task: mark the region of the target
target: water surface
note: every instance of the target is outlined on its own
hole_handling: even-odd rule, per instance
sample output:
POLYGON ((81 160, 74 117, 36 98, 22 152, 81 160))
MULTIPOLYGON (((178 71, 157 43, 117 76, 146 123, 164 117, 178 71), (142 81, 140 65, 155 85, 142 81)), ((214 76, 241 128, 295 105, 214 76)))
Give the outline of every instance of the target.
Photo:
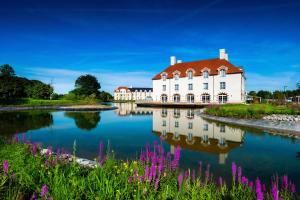
POLYGON ((37 111, 5 112, 0 112, 0 135, 8 139, 13 137, 17 133, 23 138, 42 143, 44 147, 63 148, 71 153, 76 140, 77 156, 93 159, 97 156, 100 141, 110 144, 110 148, 116 153, 118 159, 136 158, 147 142, 152 143, 156 140, 160 142, 163 138, 163 144, 166 150, 173 151, 174 146, 180 145, 182 149, 181 168, 197 167, 199 160, 205 165, 210 164, 214 176, 230 176, 231 165, 233 161, 242 166, 246 175, 253 179, 258 176, 266 180, 276 173, 280 175, 287 174, 300 186, 300 141, 292 138, 275 135, 259 130, 246 129, 205 120, 199 116, 200 111, 196 109, 169 109, 147 108, 136 108, 135 104, 116 104, 120 108, 112 111, 92 112, 37 111))

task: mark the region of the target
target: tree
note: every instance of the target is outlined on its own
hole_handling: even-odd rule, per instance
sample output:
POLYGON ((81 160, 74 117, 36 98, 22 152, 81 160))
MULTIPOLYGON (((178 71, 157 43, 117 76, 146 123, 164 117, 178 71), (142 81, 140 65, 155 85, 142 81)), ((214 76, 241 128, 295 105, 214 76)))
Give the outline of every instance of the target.
POLYGON ((34 80, 33 80, 27 85, 26 90, 27 96, 36 99, 50 99, 50 98, 53 93, 53 88, 51 86, 40 81, 34 80))
POLYGON ((271 99, 272 97, 272 93, 268 91, 262 90, 261 90, 257 92, 257 96, 262 98, 263 99, 271 99))
POLYGON ((100 84, 95 76, 94 76, 87 74, 88 75, 83 75, 77 78, 76 82, 75 83, 75 88, 76 88, 73 92, 77 95, 90 96, 88 95, 94 94, 98 95, 99 93, 99 89, 101 88, 100 84))
POLYGON ((251 91, 247 94, 251 96, 256 96, 257 95, 256 91, 251 91))
POLYGON ((273 92, 273 95, 274 99, 282 100, 285 99, 285 96, 283 92, 277 90, 273 92))
POLYGON ((99 95, 99 99, 100 99, 105 102, 108 102, 113 100, 113 96, 109 93, 104 91, 101 91, 99 95))
POLYGON ((15 76, 15 72, 13 68, 13 67, 8 64, 3 64, 5 65, 1 65, 0 68, 0 77, 11 77, 15 76))
POLYGON ((26 85, 28 81, 27 79, 18 77, 0 76, 0 100, 5 103, 6 103, 9 101, 14 100, 18 98, 21 98, 26 97, 25 88, 26 85))

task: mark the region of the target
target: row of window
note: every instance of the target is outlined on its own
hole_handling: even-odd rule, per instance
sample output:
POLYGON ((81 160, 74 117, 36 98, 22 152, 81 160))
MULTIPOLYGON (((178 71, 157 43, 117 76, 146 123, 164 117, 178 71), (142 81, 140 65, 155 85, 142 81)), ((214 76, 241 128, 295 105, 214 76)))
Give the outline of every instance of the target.
MULTIPOLYGON (((226 82, 220 82, 220 89, 226 89, 226 82)), ((208 83, 203 83, 203 88, 204 90, 208 90, 208 83)), ((193 90, 193 84, 188 84, 188 90, 193 90)), ((179 91, 179 84, 175 84, 174 87, 175 85, 175 91, 179 91)), ((162 85, 162 90, 165 91, 166 91, 166 85, 162 85)))
MULTIPOLYGON (((225 125, 220 125, 220 132, 225 132, 225 125)), ((188 125, 188 129, 193 129, 193 122, 189 122, 188 125)), ((208 131, 208 124, 204 124, 203 126, 203 130, 206 131, 208 131)), ((179 122, 177 121, 175 121, 175 125, 174 123, 175 128, 179 128, 179 122)), ((164 126, 165 128, 167 123, 166 120, 161 121, 163 122, 162 124, 163 128, 164 126)))
MULTIPOLYGON (((218 95, 219 104, 220 103, 227 103, 228 99, 228 95, 224 93, 222 93, 218 95)), ((202 103, 210 103, 210 101, 211 99, 209 94, 202 94, 201 97, 202 103)), ((195 98, 194 94, 187 94, 186 97, 188 103, 194 103, 195 98)), ((179 103, 180 101, 181 103, 181 96, 178 94, 174 94, 173 97, 173 102, 179 103)), ((166 94, 162 94, 164 95, 161 95, 161 102, 165 103, 168 102, 168 96, 166 94)))
MULTIPOLYGON (((220 71, 220 75, 221 77, 225 77, 226 75, 226 71, 225 69, 221 69, 220 71)), ((190 70, 189 72, 188 70, 188 79, 193 79, 193 76, 194 72, 190 70)), ((209 72, 208 71, 204 71, 203 73, 203 77, 206 78, 210 77, 209 76, 209 72)), ((179 80, 180 76, 180 74, 179 73, 175 73, 174 75, 174 79, 177 80, 179 80)), ((165 81, 167 77, 166 74, 163 74, 162 77, 163 81, 165 81)))

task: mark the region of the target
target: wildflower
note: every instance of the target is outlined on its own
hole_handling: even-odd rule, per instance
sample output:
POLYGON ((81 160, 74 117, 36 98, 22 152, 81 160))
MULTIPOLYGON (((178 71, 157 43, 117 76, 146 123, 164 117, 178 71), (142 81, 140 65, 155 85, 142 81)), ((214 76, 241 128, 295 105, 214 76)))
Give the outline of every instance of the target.
POLYGON ((239 165, 238 170, 238 182, 241 182, 242 170, 242 169, 239 165))
POLYGON ((2 165, 3 169, 3 173, 5 177, 6 176, 8 172, 9 166, 9 164, 7 160, 4 160, 2 165))
POLYGON ((30 200, 32 200, 37 199, 37 195, 35 193, 31 196, 30 200))
POLYGON ((235 162, 232 162, 232 173, 233 179, 235 182, 236 176, 236 166, 235 162))
POLYGON ((48 193, 48 189, 47 185, 43 185, 41 189, 41 191, 40 195, 43 197, 48 193))
POLYGON ((241 181, 242 184, 244 185, 248 185, 248 178, 244 176, 242 176, 241 181))
POLYGON ((206 180, 208 180, 210 176, 210 163, 209 165, 208 163, 207 168, 205 172, 205 176, 206 180))
POLYGON ((290 188, 291 186, 290 190, 292 194, 293 192, 293 195, 296 191, 296 187, 294 183, 291 183, 291 184, 290 188))
POLYGON ((130 175, 128 178, 128 183, 131 184, 132 182, 132 177, 130 175))
POLYGON ((17 134, 15 136, 15 142, 18 143, 19 143, 19 138, 17 134))
POLYGON ((285 174, 282 178, 282 186, 286 191, 288 188, 288 176, 286 175, 285 174))
POLYGON ((263 200, 263 195, 264 197, 262 190, 261 183, 258 177, 256 180, 256 190, 255 188, 256 194, 256 199, 259 200, 263 200))
MULTIPOLYGON (((152 177, 153 182, 156 176, 156 168, 153 164, 150 168, 150 172, 152 176, 152 177)), ((150 182, 151 182, 151 181, 150 180, 150 182)))
POLYGON ((183 176, 181 172, 178 176, 178 181, 179 189, 180 191, 181 187, 183 180, 183 176))
POLYGON ((271 193, 273 200, 278 200, 279 192, 277 188, 277 186, 274 182, 272 185, 271 193))
POLYGON ((219 177, 219 185, 222 186, 223 185, 223 181, 222 177, 219 177))
POLYGON ((38 145, 35 143, 34 142, 31 146, 31 151, 32 155, 36 156, 38 149, 38 145))
POLYGON ((249 183, 249 187, 252 188, 253 188, 253 182, 251 180, 249 183))
POLYGON ((149 167, 150 166, 146 165, 144 175, 146 180, 148 180, 149 176, 149 167))
POLYGON ((192 182, 195 182, 196 177, 195 170, 193 170, 192 172, 192 176, 191 179, 192 177, 192 182))
POLYGON ((159 176, 158 176, 155 182, 155 190, 157 190, 159 185, 159 176))

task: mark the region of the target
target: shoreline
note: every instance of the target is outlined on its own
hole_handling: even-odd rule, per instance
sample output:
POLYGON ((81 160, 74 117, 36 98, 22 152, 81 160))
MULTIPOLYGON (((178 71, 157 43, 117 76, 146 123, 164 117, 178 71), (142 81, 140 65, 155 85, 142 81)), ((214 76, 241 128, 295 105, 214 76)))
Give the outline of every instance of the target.
POLYGON ((281 121, 273 121, 261 119, 242 119, 226 117, 220 117, 201 113, 200 116, 206 119, 207 119, 220 122, 232 124, 247 127, 256 128, 273 133, 278 133, 291 134, 300 137, 300 124, 299 122, 281 121))
POLYGON ((35 110, 49 110, 68 111, 95 111, 114 110, 118 108, 114 106, 108 106, 102 105, 98 104, 100 105, 57 105, 39 106, 10 106, 0 107, 0 112, 3 111, 16 111, 35 110))

